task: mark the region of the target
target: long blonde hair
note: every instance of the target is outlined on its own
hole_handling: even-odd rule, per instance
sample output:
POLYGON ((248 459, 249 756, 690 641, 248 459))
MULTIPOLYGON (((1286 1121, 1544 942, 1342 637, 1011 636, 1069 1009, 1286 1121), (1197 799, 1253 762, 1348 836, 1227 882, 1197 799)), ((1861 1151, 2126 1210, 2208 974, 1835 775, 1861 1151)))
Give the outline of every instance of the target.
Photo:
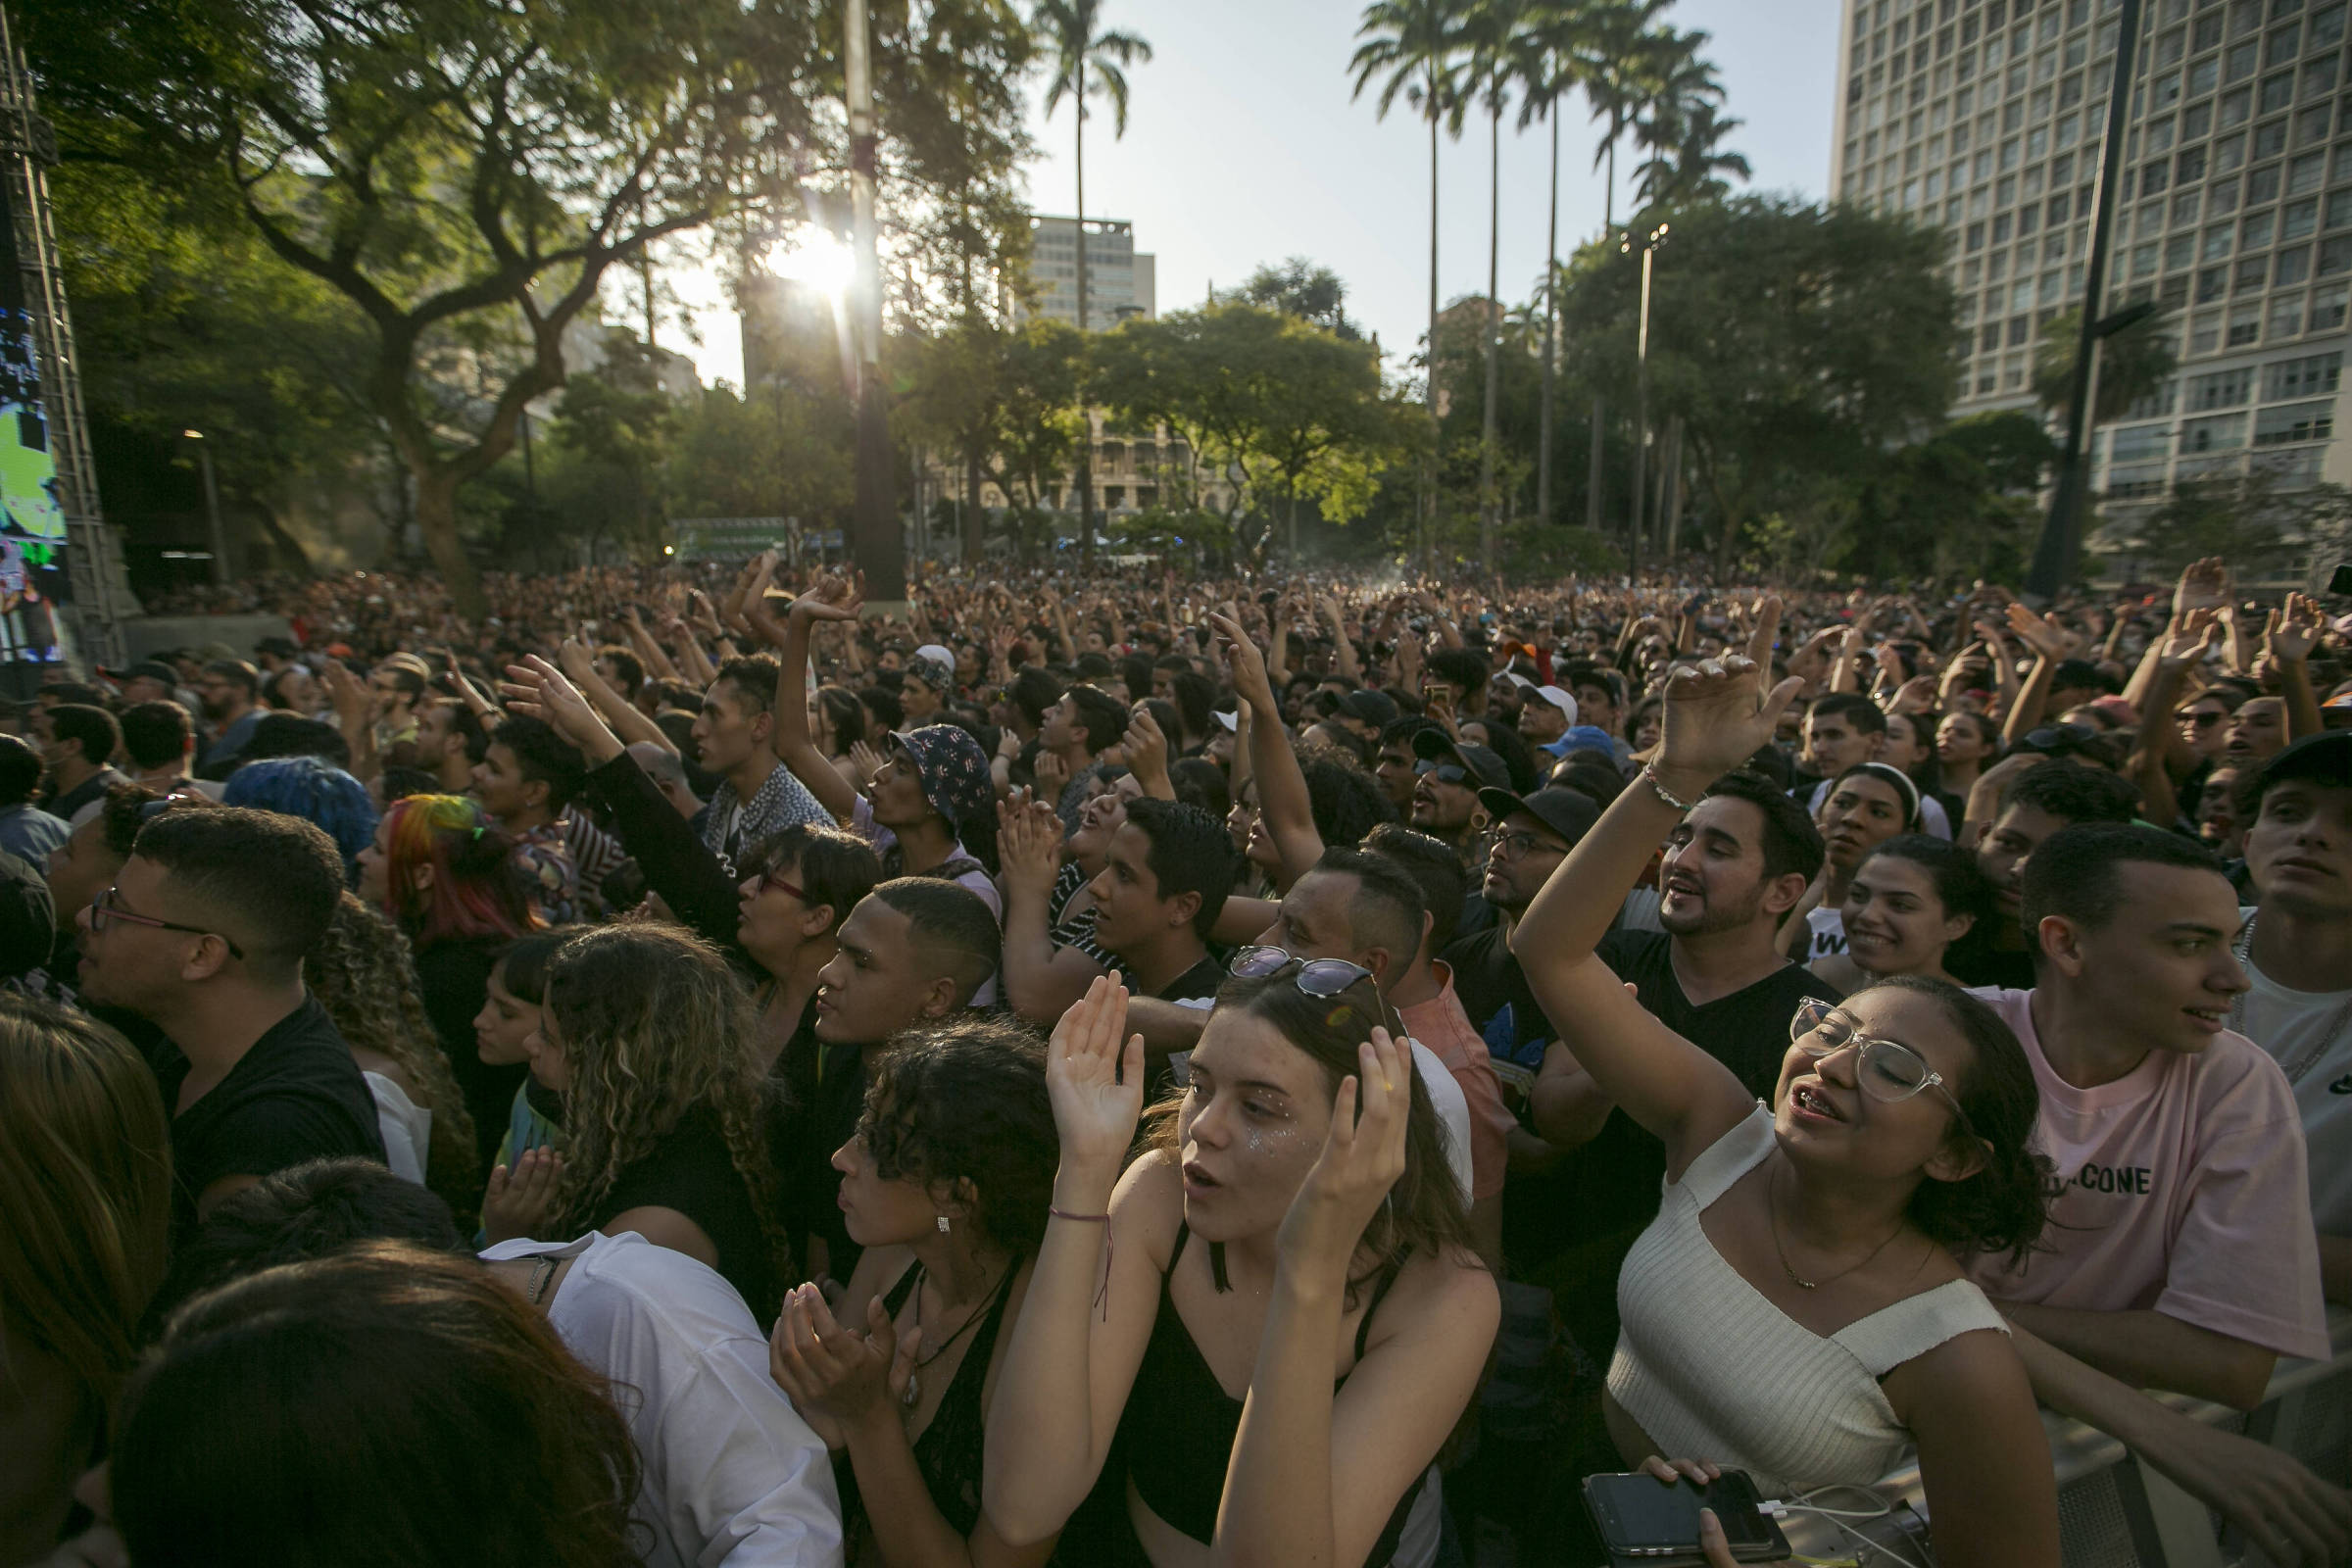
MULTIPOLYGON (((172 1208, 168 1117, 152 1071, 121 1034, 92 1019, 29 999, 0 996, 0 1348, 23 1345, 63 1364, 94 1407, 109 1397, 135 1361, 140 1321, 165 1271, 172 1208)), ((0 1377, 15 1373, 0 1355, 0 1377)))
POLYGON ((759 1217, 772 1256, 778 1240, 771 1202, 772 1175, 764 1125, 765 1076, 754 1047, 754 1015, 748 991, 715 948, 676 926, 645 919, 585 930, 568 942, 549 962, 545 1003, 557 1025, 571 1078, 564 1094, 565 1168, 551 1235, 572 1235, 609 1217, 599 1210, 620 1175, 697 1109, 711 1110, 759 1217))
POLYGON ((431 1112, 425 1183, 463 1216, 476 1209, 481 1192, 474 1125, 424 1007, 408 939, 391 918, 346 891, 323 939, 305 961, 305 978, 349 1046, 380 1054, 396 1063, 417 1089, 420 1104, 431 1112))

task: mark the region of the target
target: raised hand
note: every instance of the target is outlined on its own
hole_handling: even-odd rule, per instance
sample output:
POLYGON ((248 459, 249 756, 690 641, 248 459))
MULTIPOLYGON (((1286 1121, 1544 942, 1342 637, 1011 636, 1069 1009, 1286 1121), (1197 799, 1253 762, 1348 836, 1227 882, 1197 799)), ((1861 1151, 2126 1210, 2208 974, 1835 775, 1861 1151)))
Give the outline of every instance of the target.
POLYGON ((1213 613, 1207 618, 1216 634, 1232 686, 1241 699, 1271 713, 1274 707, 1274 699, 1264 656, 1237 619, 1228 614, 1213 613))
POLYGON ((1086 995, 1063 1013, 1049 1042, 1047 1078, 1064 1170, 1078 1169, 1114 1179, 1127 1160, 1142 1108, 1144 1089, 1143 1037, 1126 1033, 1129 994, 1112 975, 1096 976, 1086 995))
POLYGON ((880 1297, 869 1298, 863 1334, 837 1322, 817 1286, 804 1283, 789 1293, 770 1340, 770 1375, 802 1414, 847 1429, 881 1416, 894 1419, 914 1368, 922 1336, 919 1327, 897 1333, 880 1297))
POLYGON ((833 574, 824 575, 791 603, 789 617, 809 621, 855 621, 858 616, 865 598, 863 575, 859 571, 852 581, 833 574))
POLYGON ((1764 668, 1742 655, 1678 668, 1666 684, 1662 715, 1664 733, 1655 769, 1688 787, 1677 794, 1699 793, 1774 740, 1780 715, 1805 684, 1795 675, 1767 690, 1764 668))
POLYGON ((1297 1194, 1278 1232, 1277 1245, 1284 1267, 1321 1268, 1343 1277, 1361 1236, 1403 1172, 1413 1066, 1409 1047, 1394 1039, 1385 1028, 1375 1027, 1369 1041, 1358 1047, 1358 1073, 1344 1077, 1336 1092, 1330 1127, 1321 1153, 1297 1194))
POLYGON ((528 1150, 516 1157, 512 1167, 500 1163, 490 1173, 482 1207, 483 1230, 491 1244, 534 1236, 554 1215, 564 1170, 563 1156, 549 1148, 528 1150))
POLYGON ((1071 775, 1067 760, 1058 753, 1042 749, 1036 754, 1032 766, 1033 776, 1041 793, 1051 795, 1056 803, 1061 793, 1068 785, 1071 775))
POLYGON ((2189 612, 2160 639, 2157 648, 2159 669, 2169 672, 2181 671, 2203 662, 2220 638, 2222 630, 2217 611, 2197 608, 2189 612))
POLYGON ((2022 605, 2012 604, 2007 609, 2007 623, 2014 634, 2039 657, 2056 663, 2069 657, 2077 638, 2053 613, 2036 615, 2022 605))
POLYGON ((1139 702, 1132 710, 1129 724, 1122 736, 1121 745, 1127 766, 1145 783, 1148 793, 1158 793, 1151 787, 1167 781, 1169 742, 1147 707, 1139 702))
POLYGON ((507 680, 501 683, 501 692, 512 711, 544 719, 567 742, 586 755, 592 762, 611 759, 624 748, 574 684, 545 659, 532 655, 507 667, 507 680))
POLYGON ((1008 890, 1019 886, 1049 896, 1060 868, 1064 848, 1059 821, 1051 806, 1030 802, 1018 791, 1015 795, 998 803, 1000 880, 1008 890))
POLYGON ((2178 582, 2173 602, 2173 621, 2177 625, 2184 620, 2189 612, 2196 610, 2217 611, 2231 602, 2232 588, 2229 566, 2220 557, 2197 560, 2183 569, 2178 582))
POLYGON ((2273 662, 2303 662, 2325 635, 2325 619, 2317 603, 2301 593, 2288 593, 2282 609, 2271 613, 2265 635, 2265 655, 2273 662))

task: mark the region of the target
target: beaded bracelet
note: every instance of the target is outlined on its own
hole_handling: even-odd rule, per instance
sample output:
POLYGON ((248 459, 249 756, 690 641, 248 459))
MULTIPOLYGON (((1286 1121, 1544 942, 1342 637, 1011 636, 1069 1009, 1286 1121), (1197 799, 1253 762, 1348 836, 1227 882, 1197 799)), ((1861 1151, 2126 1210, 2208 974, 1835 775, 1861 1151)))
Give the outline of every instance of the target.
POLYGON ((1683 801, 1668 791, 1659 780, 1653 765, 1645 765, 1642 771, 1642 776, 1655 795, 1664 803, 1681 811, 1688 812, 1694 809, 1694 803, 1683 801))

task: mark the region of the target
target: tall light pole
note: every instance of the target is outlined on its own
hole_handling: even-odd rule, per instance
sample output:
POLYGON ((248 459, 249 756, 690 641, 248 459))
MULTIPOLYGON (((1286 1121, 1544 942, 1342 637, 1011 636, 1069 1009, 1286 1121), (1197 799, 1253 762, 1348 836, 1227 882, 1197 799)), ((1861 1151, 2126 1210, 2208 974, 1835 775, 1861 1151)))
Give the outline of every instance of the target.
POLYGON ((215 468, 203 431, 183 428, 182 436, 196 443, 204 485, 212 564, 212 581, 216 587, 225 587, 229 581, 229 567, 224 531, 219 506, 215 468))
POLYGON ((856 495, 851 556, 866 578, 868 606, 879 612, 896 612, 906 602, 905 542, 895 514, 891 454, 879 363, 882 321, 876 207, 877 146, 866 0, 846 0, 844 60, 850 136, 854 256, 853 310, 858 362, 857 387, 856 495))
MULTIPOLYGON (((1647 361, 1652 275, 1654 254, 1667 237, 1671 225, 1662 222, 1640 242, 1642 262, 1641 299, 1638 331, 1636 450, 1634 459, 1633 507, 1629 545, 1629 567, 1636 578, 1642 570, 1645 497, 1645 461, 1649 435, 1646 417, 1647 361)), ((1631 254, 1637 242, 1630 231, 1621 238, 1620 254, 1631 254)))
POLYGON ((2123 0, 2101 156, 2094 190, 2094 212, 2065 440, 2050 507, 2026 581, 2026 598, 2043 604, 2053 599, 2072 577, 2081 546, 2080 516, 2087 481, 2086 434, 2092 421, 2093 370, 2100 345, 2102 295, 2105 287, 2142 6, 2142 0, 2123 0))

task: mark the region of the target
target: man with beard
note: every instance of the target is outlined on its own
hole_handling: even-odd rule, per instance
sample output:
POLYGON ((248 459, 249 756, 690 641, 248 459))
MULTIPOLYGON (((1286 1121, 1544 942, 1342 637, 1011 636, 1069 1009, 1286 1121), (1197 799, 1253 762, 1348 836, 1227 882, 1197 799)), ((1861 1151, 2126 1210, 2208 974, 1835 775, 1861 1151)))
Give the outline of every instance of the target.
MULTIPOLYGON (((1774 933, 1818 872, 1824 858, 1822 839, 1801 807, 1761 777, 1736 772, 1717 782, 1676 827, 1663 854, 1658 931, 1620 929, 1602 940, 1597 953, 1653 1015, 1733 1069, 1757 1098, 1769 1099, 1777 1083, 1791 1019, 1806 997, 1838 1000, 1838 990, 1776 951, 1774 933)), ((1596 1351, 1615 1343, 1615 1280, 1626 1250, 1657 1211, 1665 1149, 1603 1097, 1575 1059, 1575 1020, 1559 1020, 1561 1035, 1546 1051, 1532 1095, 1532 1119, 1547 1144, 1576 1152, 1567 1163, 1565 1188, 1577 1197, 1567 1234, 1561 1310, 1578 1342, 1596 1351)))
POLYGON ((197 688, 205 719, 214 726, 212 742, 201 755, 198 767, 206 778, 224 778, 266 712, 258 704, 259 678, 253 667, 239 661, 220 660, 205 665, 197 688))
POLYGON ((2308 1151, 2311 1199, 2326 1296, 2352 1305, 2352 733, 2336 731, 2301 740, 2276 756, 2261 772, 2255 819, 2245 834, 2246 862, 2260 896, 2260 907, 2249 913, 2238 946, 2250 988, 2233 1002, 2230 1022, 2280 1063, 2295 1096, 2308 1151))
POLYGON ((1482 790, 1509 791, 1508 768, 1498 754, 1485 746, 1459 742, 1440 728, 1416 733, 1412 738, 1416 776, 1409 817, 1412 827, 1451 846, 1467 866, 1477 856, 1479 835, 1486 822, 1481 810, 1482 790))

